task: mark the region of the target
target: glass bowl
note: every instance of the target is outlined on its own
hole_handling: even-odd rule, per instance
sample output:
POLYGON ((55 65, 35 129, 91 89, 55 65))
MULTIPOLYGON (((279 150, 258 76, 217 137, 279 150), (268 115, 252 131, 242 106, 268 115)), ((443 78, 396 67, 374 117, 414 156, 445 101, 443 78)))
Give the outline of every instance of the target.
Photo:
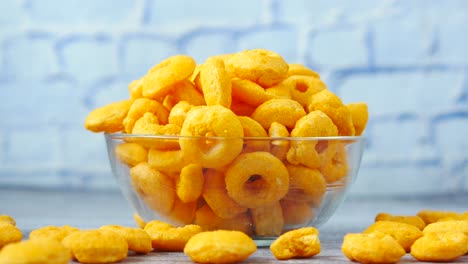
POLYGON ((199 224, 205 230, 228 229, 242 231, 251 236, 259 246, 267 246, 279 235, 289 230, 307 226, 319 227, 330 218, 344 199, 345 195, 356 178, 359 168, 364 147, 364 137, 324 137, 320 138, 302 137, 245 137, 239 138, 160 136, 113 133, 105 135, 110 163, 112 171, 123 194, 143 219, 147 221, 155 219, 164 221, 177 226, 192 224, 199 224))

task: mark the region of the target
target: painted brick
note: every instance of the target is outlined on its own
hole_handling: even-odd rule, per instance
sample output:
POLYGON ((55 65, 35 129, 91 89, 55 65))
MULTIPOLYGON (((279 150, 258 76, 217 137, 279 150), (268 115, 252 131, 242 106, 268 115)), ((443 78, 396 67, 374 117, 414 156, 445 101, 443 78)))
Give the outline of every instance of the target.
POLYGON ((381 65, 385 66, 392 65, 415 65, 422 64, 428 61, 429 57, 429 53, 433 40, 434 28, 421 17, 409 14, 404 17, 393 18, 380 21, 373 24, 375 60, 376 65, 381 65))
POLYGON ((446 162, 451 163, 455 163, 464 160, 468 159, 468 152, 466 151, 468 148, 468 142, 467 138, 468 132, 468 112, 462 113, 458 113, 454 112, 450 115, 448 115, 441 119, 436 121, 434 130, 435 138, 435 142, 438 149, 443 154, 443 158, 446 162))
POLYGON ((58 71, 57 59, 54 52, 54 42, 50 35, 46 34, 28 34, 26 35, 11 37, 5 40, 4 53, 4 59, 6 75, 19 80, 41 79, 58 71))
POLYGON ((64 65, 64 71, 67 73, 72 75, 79 80, 86 81, 90 81, 107 76, 116 74, 117 70, 117 50, 115 45, 109 37, 103 36, 75 36, 61 41, 59 45, 60 58, 64 65))
POLYGON ((118 24, 122 23, 131 11, 135 1, 129 0, 121 0, 117 1, 109 0, 102 0, 98 1, 88 0, 72 0, 66 1, 45 0, 41 1, 28 1, 28 5, 26 6, 26 10, 34 23, 44 24, 75 25, 79 25, 83 24, 96 26, 118 24))
POLYGON ((366 65, 368 61, 368 57, 365 40, 366 38, 366 33, 364 30, 356 29, 348 29, 344 30, 321 31, 315 36, 311 37, 310 42, 310 48, 308 54, 313 64, 317 64, 323 67, 336 67, 340 68, 347 67, 361 67, 366 65))
POLYGON ((84 168, 107 168, 109 164, 107 156, 105 140, 103 134, 97 134, 86 130, 82 127, 75 126, 72 129, 64 131, 63 135, 62 156, 63 163, 66 167, 75 169, 79 171, 84 166, 84 168))
POLYGON ((246 34, 241 35, 239 39, 239 46, 238 50, 252 49, 257 48, 269 49, 278 53, 288 62, 292 63, 298 61, 297 55, 298 39, 297 33, 294 28, 286 27, 281 27, 277 28, 269 28, 251 31, 246 34), (284 45, 285 41, 289 45, 284 45))
POLYGON ((344 80, 342 85, 338 89, 338 95, 342 98, 344 102, 350 102, 363 101, 368 103, 370 113, 374 115, 389 114, 411 113, 432 114, 445 110, 455 103, 455 98, 460 86, 463 84, 463 76, 461 72, 441 71, 434 71, 432 72, 403 72, 351 75, 344 80))
POLYGON ((430 195, 434 195, 446 193, 451 193, 461 190, 459 182, 447 180, 447 177, 451 177, 439 166, 435 165, 388 165, 390 166, 368 167, 362 167, 354 184, 351 188, 350 195, 359 196, 384 196, 388 197, 402 195, 407 196, 430 195))
POLYGON ((20 23, 23 14, 21 1, 17 0, 3 0, 5 1, 0 1, 0 10, 2 10, 2 14, 0 17, 0 25, 16 25, 20 23))
POLYGON ((41 165, 39 166, 55 166, 59 161, 59 153, 60 145, 59 136, 60 134, 58 129, 52 128, 43 128, 37 127, 33 129, 10 130, 8 136, 9 140, 6 158, 6 164, 24 167, 41 165))
POLYGON ((180 53, 177 49, 174 42, 154 35, 143 35, 130 35, 124 36, 121 42, 120 47, 119 55, 121 58, 122 69, 126 77, 132 79, 137 79, 146 74, 151 67, 157 64, 162 60, 170 56, 175 55, 180 53))
MULTIPOLYGON (((435 60, 440 62, 466 66, 468 63, 468 51, 466 48, 468 45, 468 36, 460 32, 465 32, 468 27, 468 19, 465 14, 465 16, 453 17, 449 18, 444 22, 439 24, 438 31, 439 37, 438 50, 434 53, 435 60)), ((465 13, 468 7, 465 7, 465 13)))
POLYGON ((233 33, 220 30, 201 30, 192 34, 184 40, 184 52, 191 55, 198 63, 202 63, 209 57, 215 55, 236 52, 233 33))
POLYGON ((198 0, 174 0, 170 1, 160 0, 153 0, 149 2, 146 19, 146 22, 159 30, 165 31, 178 32, 196 27, 205 26, 218 26, 239 27, 253 24, 261 19, 263 9, 263 5, 262 1, 251 1, 247 0, 227 1, 205 0, 202 5, 198 0))

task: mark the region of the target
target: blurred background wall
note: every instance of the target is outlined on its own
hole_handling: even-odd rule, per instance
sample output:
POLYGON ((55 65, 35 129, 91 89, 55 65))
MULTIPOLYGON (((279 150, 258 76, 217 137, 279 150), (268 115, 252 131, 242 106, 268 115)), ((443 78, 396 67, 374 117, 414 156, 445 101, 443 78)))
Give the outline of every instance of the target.
POLYGON ((168 56, 183 53, 192 55, 198 62, 203 62, 208 56, 254 48, 266 48, 280 53, 289 62, 303 63, 320 73, 330 89, 338 94, 345 102, 364 101, 368 103, 371 116, 366 133, 368 143, 360 173, 351 193, 357 196, 435 195, 468 192, 468 1, 458 0, 365 1, 253 0, 220 1, 212 0, 43 0, 39 1, 1 0, 0 8, 0 188, 47 188, 102 190, 117 190, 109 169, 103 135, 86 131, 83 127, 85 116, 94 108, 127 97, 127 83, 145 74, 150 67, 168 56))

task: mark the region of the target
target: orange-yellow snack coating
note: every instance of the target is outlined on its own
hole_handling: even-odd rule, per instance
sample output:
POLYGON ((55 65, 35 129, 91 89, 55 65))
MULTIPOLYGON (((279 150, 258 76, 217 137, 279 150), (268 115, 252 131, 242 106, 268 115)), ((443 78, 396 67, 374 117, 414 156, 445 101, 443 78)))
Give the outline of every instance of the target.
POLYGON ((371 264, 376 263, 396 263, 405 255, 405 251, 401 245, 391 236, 381 232, 374 232, 369 234, 359 233, 352 233, 345 235, 341 249, 345 256, 352 261, 371 264))
POLYGON ((312 96, 317 93, 327 88, 324 82, 317 78, 309 76, 291 76, 284 81, 284 85, 289 86, 290 88, 291 98, 296 101, 300 103, 305 108, 309 103, 312 96))
POLYGON ((190 77, 194 71, 196 64, 193 58, 185 55, 175 55, 164 60, 150 69, 146 76, 143 77, 143 84, 142 93, 144 97, 156 99, 167 95, 170 91, 173 85, 181 81, 190 77))
POLYGON ((325 89, 318 92, 311 96, 310 101, 308 108, 309 112, 316 110, 319 110, 323 112, 331 118, 337 127, 340 136, 355 136, 355 131, 350 110, 344 105, 339 97, 327 89, 325 89))
POLYGON ((313 219, 314 213, 310 205, 305 202, 299 202, 288 200, 281 200, 280 203, 282 208, 284 221, 285 226, 292 225, 302 225, 307 223, 313 219))
POLYGON ((59 242, 61 242, 65 237, 74 232, 76 232, 80 230, 77 228, 66 225, 60 227, 56 226, 45 226, 34 230, 30 232, 29 237, 29 239, 37 239, 44 238, 53 239, 59 242))
POLYGON ((192 261, 199 263, 231 263, 240 262, 246 259, 257 250, 255 242, 247 235, 239 231, 217 230, 219 231, 209 231, 200 233, 194 236, 189 240, 184 249, 184 253, 189 256, 192 261))
POLYGON ((287 195, 282 199, 289 200, 307 202, 311 203, 314 207, 318 207, 321 203, 323 197, 326 191, 326 182, 323 176, 318 169, 312 169, 304 166, 288 164, 287 163, 286 167, 289 173, 289 189, 287 195))
POLYGON ((125 238, 127 242, 128 246, 128 250, 130 250, 139 253, 147 253, 152 251, 152 242, 150 237, 147 232, 146 232, 140 228, 136 228, 126 227, 118 225, 105 225, 100 227, 100 229, 108 230, 115 232, 125 238))
MULTIPOLYGON (((150 113, 145 113, 135 124, 132 133, 135 134, 140 134, 162 136, 175 136, 180 134, 181 127, 175 124, 159 125, 158 119, 154 114, 150 113)), ((155 148, 161 150, 170 150, 179 149, 179 144, 178 139, 173 139, 165 138, 167 139, 157 138, 135 137, 137 138, 128 138, 125 140, 132 142, 140 144, 145 147, 150 148, 155 148)))
POLYGON ((186 203, 196 201, 200 197, 203 190, 204 181, 203 168, 198 164, 189 164, 182 169, 180 175, 176 184, 177 194, 181 201, 186 203))
POLYGON ((200 72, 200 83, 203 91, 203 95, 208 106, 219 105, 229 108, 231 107, 232 99, 232 88, 231 79, 227 72, 223 61, 219 59, 211 57, 212 58, 208 58, 202 66, 200 72))
POLYGON ((187 225, 183 227, 175 227, 166 223, 156 220, 152 220, 146 225, 145 230, 150 236, 152 240, 152 245, 154 249, 162 251, 183 251, 186 244, 189 239, 202 231, 201 227, 197 225, 187 225))
POLYGON ((55 240, 42 238, 40 239, 28 240, 10 244, 4 247, 0 252, 0 264, 68 264, 71 259, 70 251, 59 242, 55 240))
POLYGON ((356 136, 360 136, 364 131, 366 127, 369 113, 368 112, 368 107, 366 103, 362 102, 357 102, 359 103, 351 103, 346 105, 346 107, 350 110, 353 123, 355 130, 355 134, 356 136))
POLYGON ((85 128, 93 132, 103 132, 112 133, 121 131, 125 128, 122 123, 128 112, 132 103, 132 100, 125 100, 121 101, 115 102, 96 109, 95 109, 88 114, 85 121, 85 128))
POLYGON ((169 124, 174 124, 179 126, 182 127, 185 120, 187 114, 193 106, 194 105, 192 105, 186 101, 179 101, 178 103, 173 106, 169 114, 168 120, 169 124))
POLYGON ((320 75, 316 72, 312 70, 301 64, 291 63, 289 65, 288 73, 288 77, 296 75, 307 76, 315 77, 316 78, 320 78, 320 75))
POLYGON ((254 226, 255 234, 261 236, 277 236, 281 234, 283 229, 284 223, 283 215, 281 206, 279 202, 272 203, 274 204, 261 207, 254 208, 250 209, 250 214, 251 212, 252 219, 254 226))
POLYGON ((221 106, 218 105, 214 106, 200 106, 192 108, 187 114, 186 118, 181 130, 181 136, 197 136, 226 137, 228 138, 207 140, 202 138, 198 140, 180 138, 180 144, 184 157, 188 158, 192 163, 196 163, 208 168, 217 168, 225 166, 229 163, 241 152, 243 145, 243 141, 240 137, 244 135, 242 125, 236 115, 230 110, 221 106))
POLYGON ((286 99, 292 99, 291 90, 292 90, 292 86, 291 82, 286 82, 286 80, 283 80, 283 81, 273 86, 266 89, 265 88, 265 92, 270 95, 274 98, 281 99, 279 98, 286 99))
POLYGON ((271 93, 267 93, 263 87, 252 81, 244 79, 235 78, 231 80, 232 84, 232 97, 237 100, 244 102, 252 106, 256 107, 265 102, 275 97, 271 93))
POLYGON ((426 209, 418 212, 417 215, 418 216, 422 218, 426 224, 427 225, 436 222, 440 219, 448 217, 455 217, 459 215, 457 212, 450 211, 436 210, 430 210, 426 209))
POLYGON ((181 150, 160 150, 155 148, 151 148, 148 153, 148 164, 155 169, 160 171, 169 173, 174 172, 180 172, 184 167, 191 163, 187 159, 183 154, 181 150))
POLYGON ((127 257, 128 251, 128 245, 126 239, 122 236, 115 232, 107 230, 97 229, 99 230, 92 230, 78 231, 71 234, 63 239, 62 243, 67 249, 71 251, 73 257, 82 263, 109 263, 121 261, 127 257))
POLYGON ((297 102, 293 100, 289 99, 271 99, 258 106, 254 112, 251 117, 261 124, 265 129, 269 129, 269 128, 273 122, 277 122, 284 125, 289 129, 293 129, 296 123, 296 121, 306 115, 304 108, 297 102))
POLYGON ((240 52, 234 54, 226 60, 226 67, 229 71, 234 73, 239 78, 253 81, 265 88, 273 86, 286 78, 289 66, 280 55, 271 51, 260 49, 254 49, 252 50, 247 50, 240 52))
POLYGON ((255 107, 250 105, 243 102, 237 101, 233 101, 231 106, 231 110, 238 116, 248 116, 250 117, 255 110, 255 107))
POLYGON ((130 96, 130 98, 134 100, 139 98, 143 97, 142 92, 143 85, 142 87, 143 82, 142 79, 136 79, 138 80, 134 80, 128 85, 128 89, 130 96))
POLYGON ((3 222, 9 223, 15 226, 16 226, 16 222, 14 218, 8 215, 0 215, 0 223, 3 222))
MULTIPOLYGON (((290 146, 290 141, 286 139, 278 139, 276 140, 272 140, 271 143, 271 148, 270 152, 279 159, 281 160, 285 160, 290 146)), ((269 136, 273 138, 277 137, 280 138, 285 138, 289 137, 289 132, 287 128, 283 125, 277 122, 273 122, 268 130, 268 132, 269 136)))
POLYGON ((197 201, 193 202, 187 202, 189 203, 182 202, 177 196, 174 201, 174 204, 171 212, 165 215, 165 219, 177 226, 180 226, 189 224, 193 223, 198 204, 197 201))
POLYGON ((320 170, 328 184, 341 180, 348 174, 348 167, 347 152, 344 144, 341 144, 341 142, 336 142, 333 144, 329 143, 328 151, 324 151, 324 153, 320 156, 324 157, 320 170), (331 156, 327 155, 331 153, 331 156))
POLYGON ((20 229, 19 229, 15 226, 9 223, 5 222, 0 222, 0 249, 7 244, 17 242, 22 240, 22 233, 20 229))
POLYGON ((129 110, 127 115, 123 121, 124 128, 126 133, 132 133, 135 122, 141 118, 145 113, 152 113, 156 116, 158 120, 158 124, 167 124, 167 120, 169 112, 167 108, 163 106, 160 102, 146 98, 141 98, 134 100, 129 110))
POLYGON ((206 204, 205 204, 196 211, 195 223, 200 226, 206 231, 211 231, 220 229, 227 230, 235 230, 243 232, 248 235, 253 234, 252 226, 253 226, 252 220, 250 214, 246 213, 240 213, 233 217, 228 219, 224 219, 215 214, 211 208, 206 204))
POLYGON ((468 253, 468 236, 462 232, 431 232, 418 239, 411 247, 411 255, 419 261, 434 262, 448 262, 453 261, 462 256, 468 253))
POLYGON ((148 153, 147 149, 140 145, 136 143, 123 143, 116 146, 115 150, 117 158, 122 162, 130 166, 134 166, 142 162, 146 162, 147 160, 148 153))
POLYGON ((412 225, 416 227, 421 230, 423 230, 426 225, 424 221, 418 216, 405 216, 393 215, 386 213, 378 213, 375 218, 375 222, 380 221, 391 221, 400 222, 412 225))
POLYGON ((166 175, 152 168, 146 163, 141 163, 130 169, 130 176, 134 189, 151 209, 161 213, 169 213, 173 205, 176 194, 173 181, 166 175))
POLYGON ((378 221, 373 224, 366 229, 363 233, 371 233, 377 231, 387 234, 391 235, 403 248, 407 252, 409 252, 412 244, 419 238, 423 235, 420 229, 414 226, 405 223, 389 221, 378 221))
POLYGON ((135 213, 134 213, 133 217, 135 222, 138 227, 142 229, 146 226, 146 222, 139 214, 135 213))
POLYGON ((467 236, 468 234, 468 220, 447 220, 449 221, 444 221, 432 223, 427 225, 424 229, 423 232, 424 234, 432 232, 464 232, 467 236))
POLYGON ((205 183, 203 189, 203 197, 206 202, 210 207, 219 217, 227 219, 232 218, 239 214, 243 213, 247 211, 247 207, 243 206, 238 203, 227 193, 225 176, 223 172, 213 169, 208 169, 205 174, 205 183))
MULTIPOLYGON (((244 116, 238 116, 239 121, 240 121, 243 128, 245 138, 246 137, 268 137, 268 135, 264 128, 256 121, 250 117, 244 116)), ((270 149, 269 142, 265 140, 244 139, 244 147, 243 152, 264 151, 269 151, 270 149)))
POLYGON ((184 80, 180 82, 175 84, 172 89, 172 93, 173 98, 176 102, 185 101, 186 101, 192 105, 206 105, 204 97, 195 87, 195 86, 191 81, 187 80, 184 80))
POLYGON ((319 238, 319 231, 311 226, 302 228, 286 232, 280 236, 270 245, 270 249, 272 253, 276 258, 280 260, 284 260, 294 258, 307 258, 315 256, 321 252, 321 246, 319 238))
POLYGON ((251 208, 256 208, 272 204, 283 198, 287 193, 289 186, 289 174, 284 164, 277 158, 269 152, 252 152, 239 155, 229 166, 226 171, 225 181, 228 193, 238 204, 251 208))

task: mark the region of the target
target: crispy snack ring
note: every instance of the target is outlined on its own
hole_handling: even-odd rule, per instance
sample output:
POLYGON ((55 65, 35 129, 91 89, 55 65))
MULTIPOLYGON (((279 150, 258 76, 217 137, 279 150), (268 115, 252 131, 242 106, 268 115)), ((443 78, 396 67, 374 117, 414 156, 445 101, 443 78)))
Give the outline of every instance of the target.
POLYGON ((406 252, 409 252, 413 243, 424 234, 417 227, 405 223, 390 221, 378 221, 373 224, 366 229, 363 233, 371 233, 377 231, 390 235, 401 245, 406 252))
POLYGON ((143 79, 143 87, 142 93, 144 97, 156 99, 161 98, 169 93, 173 87, 173 85, 181 81, 190 77, 194 71, 196 64, 193 58, 185 55, 177 55, 168 58, 162 61, 151 69, 143 79))
POLYGON ((4 222, 9 223, 15 226, 16 226, 16 222, 14 218, 8 215, 0 215, 0 223, 4 222))
POLYGON ((152 113, 156 116, 158 120, 158 124, 167 124, 169 112, 167 108, 163 106, 160 102, 146 98, 141 98, 134 100, 124 120, 123 119, 124 131, 127 133, 132 133, 135 122, 141 118, 145 113, 152 113))
POLYGON ((124 127, 122 123, 128 112, 132 103, 132 100, 124 100, 109 104, 91 111, 86 118, 85 123, 85 128, 93 132, 103 132, 112 133, 124 130, 124 127))
POLYGON ((38 264, 36 263, 45 264, 68 264, 71 259, 71 255, 68 249, 64 247, 61 243, 55 240, 42 238, 40 239, 28 240, 10 244, 4 247, 0 252, 0 264, 38 264))
POLYGON ((281 200, 280 203, 282 208, 284 221, 284 226, 289 226, 302 225, 307 223, 313 219, 314 213, 310 205, 305 202, 299 202, 288 200, 281 200))
POLYGON ((297 75, 304 76, 309 76, 317 78, 320 78, 320 75, 316 72, 312 70, 301 64, 291 63, 289 65, 288 73, 288 77, 297 75))
POLYGON ((345 235, 341 249, 345 256, 352 261, 363 263, 396 263, 405 255, 405 251, 401 245, 391 236, 379 231, 367 234, 361 233, 345 235))
POLYGON ((175 227, 166 223, 156 220, 152 220, 146 225, 145 230, 150 236, 152 241, 152 245, 154 249, 162 251, 183 251, 185 246, 190 238, 202 231, 201 227, 197 225, 187 225, 183 227, 175 227))
POLYGON ((265 129, 269 129, 269 128, 273 122, 277 122, 284 125, 289 129, 293 129, 296 123, 296 121, 306 115, 304 108, 297 102, 293 100, 289 99, 271 99, 258 106, 254 112, 251 117, 261 124, 265 129))
POLYGON ((243 141, 240 137, 244 136, 242 125, 235 114, 230 110, 221 106, 199 106, 193 108, 188 112, 180 134, 183 136, 206 137, 204 136, 217 137, 227 137, 222 139, 213 138, 208 140, 202 138, 198 140, 180 138, 180 144, 184 157, 189 158, 191 162, 199 164, 206 168, 217 168, 222 167, 228 164, 242 151, 243 141))
MULTIPOLYGON (((264 128, 256 121, 250 117, 244 116, 239 116, 238 118, 242 125, 245 137, 268 137, 268 135, 264 128)), ((243 152, 265 151, 269 151, 270 149, 269 143, 262 140, 248 139, 244 139, 244 145, 243 152)))
POLYGON ((155 169, 164 172, 171 173, 176 172, 180 172, 184 167, 190 163, 183 154, 182 150, 160 150, 155 148, 151 148, 148 153, 148 164, 155 169))
POLYGON ((282 199, 302 202, 306 202, 311 203, 312 206, 317 207, 321 204, 322 198, 326 191, 326 182, 323 176, 319 170, 297 165, 287 164, 286 167, 288 169, 289 177, 289 189, 287 195, 282 199))
POLYGON ((455 212, 451 211, 431 210, 422 210, 417 213, 417 216, 421 217, 426 224, 427 225, 436 222, 440 219, 448 217, 457 217, 459 214, 455 212))
POLYGON ((284 81, 283 81, 271 87, 266 89, 265 90, 266 93, 278 99, 280 98, 285 99, 292 99, 291 90, 292 90, 291 83, 288 83, 284 81))
POLYGON ((279 54, 267 50, 257 49, 249 50, 236 53, 227 59, 226 64, 228 71, 232 72, 239 78, 253 81, 265 88, 273 86, 286 78, 289 66, 279 54))
POLYGON ((197 200, 201 196, 203 189, 204 181, 203 168, 198 164, 189 164, 182 169, 176 185, 177 194, 181 201, 186 203, 189 202, 193 202, 197 200))
POLYGON ((277 158, 269 152, 253 152, 239 155, 229 166, 226 171, 226 175, 225 179, 227 192, 236 202, 245 207, 254 208, 270 205, 278 201, 284 197, 288 191, 289 185, 289 174, 284 164, 277 158))
MULTIPOLYGON (((170 136, 175 136, 180 134, 181 127, 174 124, 160 125, 157 117, 152 113, 147 112, 140 119, 135 122, 132 133, 135 134, 151 135, 170 136)), ((179 149, 179 144, 177 139, 159 139, 140 137, 135 138, 128 138, 125 140, 132 142, 140 144, 145 147, 150 148, 156 148, 162 150, 170 150, 179 149)))
POLYGON ((217 230, 219 231, 209 231, 200 233, 194 236, 189 240, 184 249, 184 253, 189 256, 192 261, 199 263, 229 263, 240 262, 246 259, 257 250, 255 242, 247 235, 239 231, 217 230))
POLYGON ((128 251, 128 245, 126 240, 124 237, 113 231, 98 229, 100 230, 88 230, 75 232, 64 238, 62 244, 71 251, 73 257, 83 263, 108 263, 121 261, 127 257, 128 251))
POLYGON ((176 194, 173 181, 166 175, 152 168, 146 163, 141 163, 130 169, 130 175, 132 184, 135 190, 150 208, 160 213, 165 214, 170 212, 172 208, 176 194))
POLYGON ((231 108, 232 98, 232 88, 231 79, 225 68, 224 62, 220 59, 211 57, 207 59, 200 69, 200 81, 207 107, 208 106, 220 105, 227 108, 231 108))
POLYGON ((232 218, 238 215, 247 211, 247 207, 241 205, 234 200, 228 193, 226 189, 226 180, 225 175, 223 172, 213 169, 208 169, 205 174, 205 183, 203 189, 203 197, 205 201, 215 213, 217 215, 222 218, 227 219, 232 218))
POLYGON ((310 101, 308 107, 309 113, 315 110, 319 110, 323 112, 331 118, 337 127, 340 136, 355 136, 355 131, 351 113, 349 109, 344 105, 339 97, 327 89, 325 89, 318 92, 311 96, 310 101))
MULTIPOLYGON (((322 165, 336 153, 335 146, 331 141, 323 140, 320 141, 316 140, 300 140, 298 141, 292 141, 291 146, 287 154, 287 160, 292 164, 297 165, 301 164, 311 168, 318 168, 322 165)), ((291 137, 332 137, 338 135, 338 130, 334 123, 327 115, 320 111, 313 111, 308 114, 297 121, 295 126, 291 133, 291 137)))
POLYGON ((355 134, 356 136, 360 136, 364 131, 366 127, 368 120, 368 108, 367 104, 363 102, 358 102, 360 103, 354 103, 346 104, 346 106, 349 110, 351 113, 352 120, 355 130, 355 134))
POLYGON ((113 231, 120 235, 126 239, 128 245, 128 249, 135 252, 144 254, 152 251, 152 244, 151 237, 145 231, 140 228, 136 228, 126 227, 118 225, 105 225, 100 227, 100 229, 105 230, 113 231))
POLYGON ((173 98, 176 102, 185 101, 191 104, 196 106, 201 105, 206 105, 205 99, 203 95, 196 89, 194 84, 191 81, 187 80, 183 80, 182 82, 176 83, 172 89, 172 93, 173 98))
POLYGON ((186 101, 179 101, 178 103, 173 106, 169 114, 168 120, 169 124, 174 124, 179 126, 182 127, 185 120, 187 114, 193 106, 194 105, 192 105, 186 101))
POLYGON ((247 103, 252 106, 256 107, 265 102, 269 100, 274 98, 274 95, 266 92, 264 88, 252 81, 244 79, 235 78, 231 80, 232 84, 232 97, 236 100, 247 103))
POLYGON ((6 222, 0 222, 0 249, 6 245, 12 243, 17 242, 22 240, 22 234, 21 230, 16 227, 16 226, 6 222))
POLYGON ((462 256, 468 253, 468 236, 462 232, 431 232, 418 239, 411 247, 411 255, 419 261, 440 262, 446 262, 453 261, 462 256))
POLYGON ((147 149, 140 145, 136 143, 123 143, 115 147, 115 152, 118 159, 125 164, 129 165, 131 167, 143 162, 147 162, 148 153, 147 149))
POLYGON ((279 202, 272 203, 273 204, 261 207, 254 208, 250 209, 250 212, 252 217, 252 221, 254 225, 254 230, 256 235, 263 236, 277 236, 281 234, 283 229, 284 223, 283 214, 281 206, 279 202))
POLYGON ((307 258, 315 256, 321 252, 321 246, 319 238, 319 231, 312 227, 306 227, 286 232, 279 237, 271 244, 270 249, 276 259, 283 260, 294 258, 307 258))
MULTIPOLYGON (((285 160, 290 147, 290 141, 286 139, 278 139, 276 140, 272 140, 271 143, 271 148, 270 152, 279 159, 281 160, 285 160)), ((283 125, 277 122, 273 122, 268 130, 268 133, 271 138, 286 138, 290 136, 288 129, 283 125)))
POLYGON ((35 239, 39 239, 44 238, 53 239, 59 242, 63 242, 61 241, 67 236, 74 232, 76 232, 80 230, 77 228, 66 225, 60 227, 56 226, 47 226, 40 228, 34 230, 30 232, 29 237, 30 240, 35 239))
POLYGON ((378 213, 375 218, 375 222, 380 221, 391 221, 400 222, 412 225, 416 227, 421 230, 423 230, 426 225, 424 221, 418 216, 405 216, 393 215, 386 213, 378 213))
POLYGON ((252 225, 253 226, 252 220, 250 214, 246 213, 242 213, 237 215, 232 218, 224 219, 220 217, 206 204, 205 204, 196 211, 195 222, 196 224, 201 226, 205 231, 211 231, 220 229, 225 230, 233 230, 240 231, 248 235, 253 235, 252 225))
POLYGON ((464 232, 467 236, 468 234, 468 220, 448 220, 450 221, 445 221, 437 222, 429 224, 424 228, 423 232, 424 234, 432 232, 464 232))
POLYGON ((317 93, 327 88, 324 82, 317 78, 309 76, 291 76, 286 79, 283 84, 290 87, 291 98, 296 101, 300 103, 303 107, 307 107, 309 103, 312 96, 317 93))
POLYGON ((337 143, 335 144, 331 144, 329 141, 329 148, 323 153, 332 153, 332 157, 326 154, 321 155, 325 158, 320 168, 320 170, 328 183, 332 183, 338 181, 342 179, 347 175, 349 170, 348 165, 347 156, 347 152, 344 144, 337 143), (333 149, 330 145, 334 146, 333 149))

